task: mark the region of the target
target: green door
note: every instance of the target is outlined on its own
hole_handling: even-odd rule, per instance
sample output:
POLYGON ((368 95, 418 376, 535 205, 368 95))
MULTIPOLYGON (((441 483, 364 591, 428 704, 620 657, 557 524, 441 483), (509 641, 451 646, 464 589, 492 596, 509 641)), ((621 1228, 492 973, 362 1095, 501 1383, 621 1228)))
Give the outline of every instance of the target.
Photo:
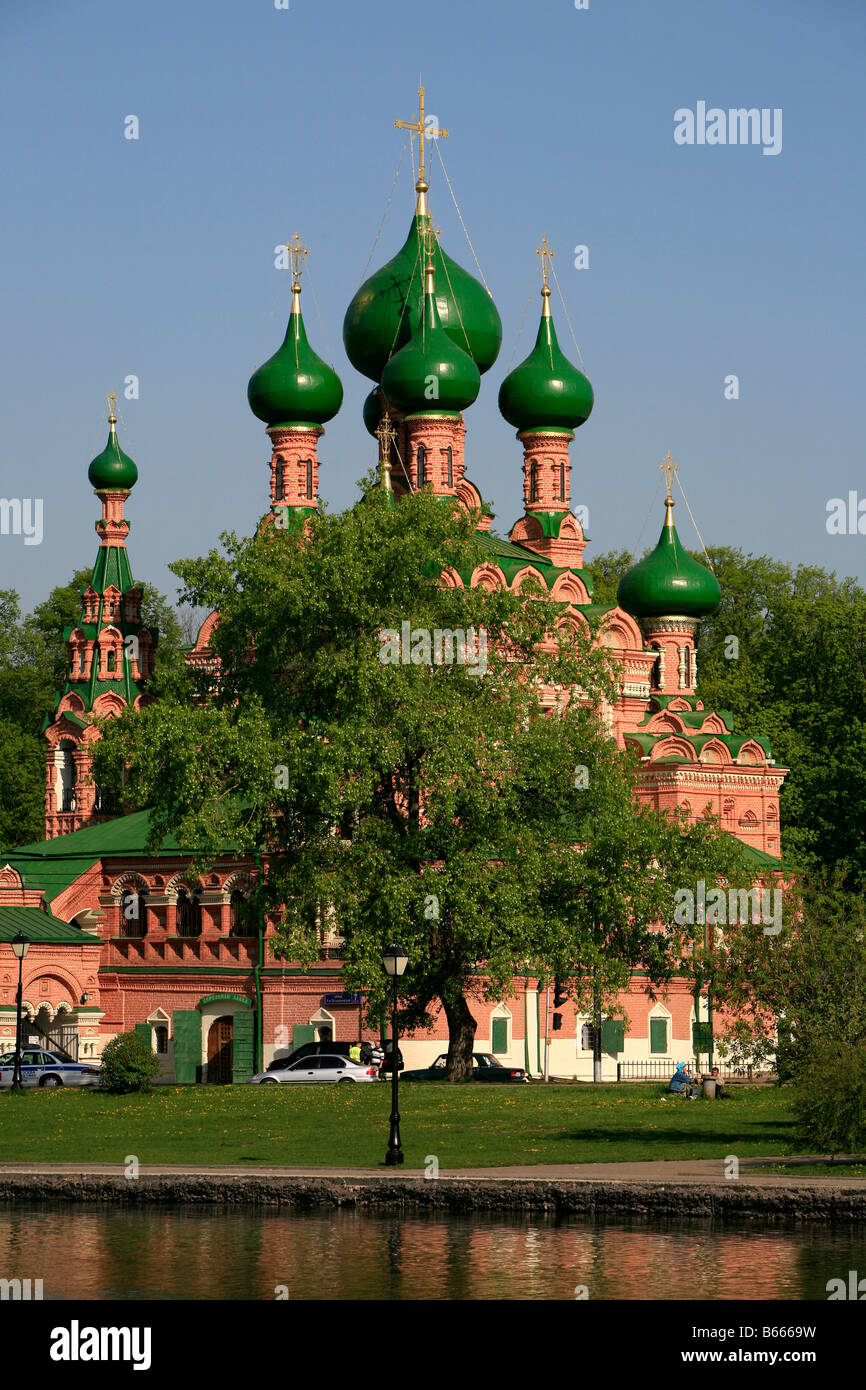
POLYGON ((491 1049, 494 1054, 505 1055, 508 1051, 508 1020, 504 1018, 494 1018, 491 1023, 491 1049))
POLYGON ((663 1018, 652 1018, 650 1022, 650 1051, 654 1054, 668 1054, 668 1020, 663 1018))
POLYGON ((314 1025, 294 1025, 292 1029, 292 1051, 309 1042, 313 1042, 316 1040, 315 1035, 316 1031, 314 1025))

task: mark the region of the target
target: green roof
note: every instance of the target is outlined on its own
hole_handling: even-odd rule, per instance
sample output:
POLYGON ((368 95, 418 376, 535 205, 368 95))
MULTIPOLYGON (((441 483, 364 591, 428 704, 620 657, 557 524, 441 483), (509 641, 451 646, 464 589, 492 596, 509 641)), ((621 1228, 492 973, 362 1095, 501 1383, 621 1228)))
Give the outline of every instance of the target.
POLYGON ((719 585, 713 573, 693 558, 683 547, 673 522, 673 499, 666 500, 665 521, 656 548, 625 574, 618 585, 617 598, 620 606, 635 617, 643 619, 680 617, 696 620, 718 609, 721 597, 719 585))
POLYGON ((96 938, 75 926, 56 918, 36 907, 12 906, 0 906, 0 942, 10 943, 20 931, 30 942, 67 943, 81 944, 88 941, 93 942, 96 938))
POLYGON ((525 360, 505 377, 500 388, 498 400, 500 414, 521 433, 543 428, 569 434, 585 422, 593 407, 593 390, 587 378, 564 355, 559 347, 549 307, 549 288, 544 286, 544 308, 534 348, 525 360))
MULTIPOLYGON (((3 856, 21 875, 26 887, 43 889, 49 902, 53 901, 87 870, 104 859, 148 854, 145 848, 150 828, 150 812, 146 810, 120 816, 100 824, 84 827, 65 835, 19 847, 3 856)), ((192 852, 181 850, 175 838, 169 834, 159 851, 160 855, 188 855, 192 852)), ((236 845, 224 844, 223 853, 236 852, 236 845)))

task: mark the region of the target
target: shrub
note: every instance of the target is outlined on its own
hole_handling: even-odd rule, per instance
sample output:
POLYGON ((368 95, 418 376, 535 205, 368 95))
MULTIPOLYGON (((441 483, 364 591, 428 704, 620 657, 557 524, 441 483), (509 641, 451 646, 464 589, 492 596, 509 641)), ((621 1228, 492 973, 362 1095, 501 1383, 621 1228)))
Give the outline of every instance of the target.
POLYGON ((103 1087, 114 1094, 125 1094, 147 1091, 151 1081, 160 1069, 158 1059, 150 1048, 132 1031, 115 1036, 107 1045, 102 1052, 103 1087))
POLYGON ((866 1042, 853 1043, 824 1040, 814 1050, 810 1058, 798 1075, 794 1103, 794 1109, 800 1132, 807 1142, 823 1153, 856 1153, 866 1150, 866 1042))

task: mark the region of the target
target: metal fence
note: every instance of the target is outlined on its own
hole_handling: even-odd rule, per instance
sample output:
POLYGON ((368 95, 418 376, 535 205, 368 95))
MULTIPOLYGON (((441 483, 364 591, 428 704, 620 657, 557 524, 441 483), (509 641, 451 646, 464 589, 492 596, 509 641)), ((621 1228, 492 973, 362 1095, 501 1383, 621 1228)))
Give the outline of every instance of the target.
MULTIPOLYGON (((655 1060, 645 1061, 636 1060, 617 1062, 617 1081, 655 1081, 670 1080, 674 1072, 676 1064, 669 1061, 655 1060)), ((752 1080, 754 1076, 754 1069, 750 1067, 738 1067, 717 1063, 721 1080, 752 1080)), ((702 1069, 695 1058, 685 1060, 685 1065, 692 1074, 700 1073, 702 1069)))

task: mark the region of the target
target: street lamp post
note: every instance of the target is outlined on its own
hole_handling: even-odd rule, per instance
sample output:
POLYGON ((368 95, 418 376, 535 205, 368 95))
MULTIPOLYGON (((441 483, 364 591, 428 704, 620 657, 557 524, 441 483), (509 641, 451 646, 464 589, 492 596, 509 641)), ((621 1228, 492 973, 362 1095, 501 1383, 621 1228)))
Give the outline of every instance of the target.
POLYGON ((408 962, 408 954, 398 943, 392 943, 383 955, 383 967, 393 981, 391 1070, 392 1074, 392 1103, 389 1139, 385 1157, 385 1166, 394 1166, 403 1163, 404 1159, 400 1137, 398 1099, 399 1069, 398 1064, 397 995, 398 980, 405 972, 408 962))
POLYGON ((16 1013, 16 1033, 15 1054, 12 1085, 11 1089, 13 1093, 23 1091, 23 1085, 21 1071, 21 1035, 22 1013, 22 982, 23 960, 29 949, 30 943, 20 930, 13 939, 11 943, 13 953, 18 960, 18 979, 16 1013))

